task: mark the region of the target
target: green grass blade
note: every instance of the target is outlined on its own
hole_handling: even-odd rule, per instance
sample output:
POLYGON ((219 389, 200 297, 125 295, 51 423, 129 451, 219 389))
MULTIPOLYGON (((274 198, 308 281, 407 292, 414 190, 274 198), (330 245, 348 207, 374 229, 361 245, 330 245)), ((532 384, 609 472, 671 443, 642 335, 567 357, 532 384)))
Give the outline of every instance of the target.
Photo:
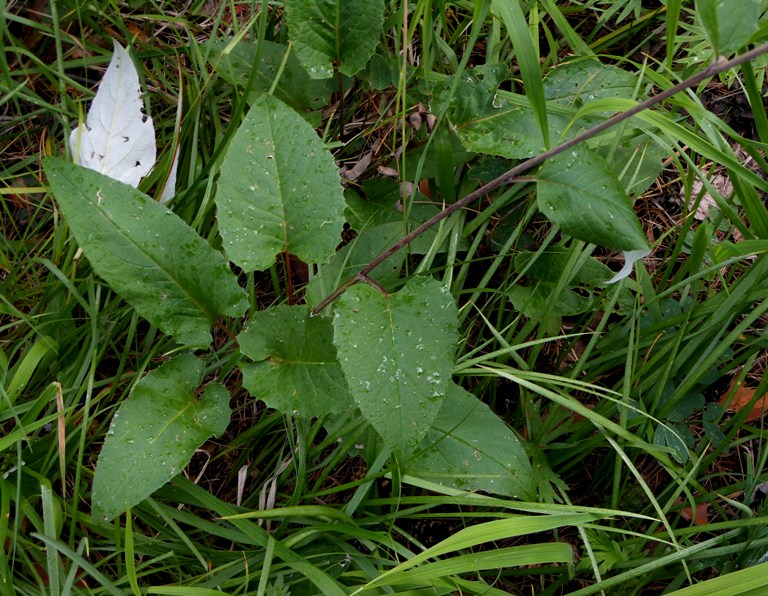
POLYGON ((526 24, 527 22, 519 1, 493 0, 493 9, 501 18, 504 23, 511 38, 524 84, 527 98, 540 128, 546 149, 550 147, 548 119, 542 74, 534 39, 526 24))

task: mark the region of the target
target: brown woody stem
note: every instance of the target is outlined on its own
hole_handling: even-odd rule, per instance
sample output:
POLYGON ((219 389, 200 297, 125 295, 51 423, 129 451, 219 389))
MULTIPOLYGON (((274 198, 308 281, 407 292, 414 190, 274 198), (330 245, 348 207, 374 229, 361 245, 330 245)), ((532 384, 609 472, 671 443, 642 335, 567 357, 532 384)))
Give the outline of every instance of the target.
POLYGON ((516 181, 520 174, 567 150, 584 141, 594 137, 616 125, 686 89, 690 88, 711 77, 750 61, 768 51, 768 42, 729 60, 719 59, 697 74, 657 94, 627 110, 613 115, 604 121, 549 150, 520 163, 492 181, 487 183, 444 209, 417 227, 397 242, 377 256, 356 275, 337 288, 313 308, 312 313, 317 314, 346 291, 349 287, 366 278, 373 269, 433 226, 460 209, 465 207, 484 195, 502 186, 516 181))

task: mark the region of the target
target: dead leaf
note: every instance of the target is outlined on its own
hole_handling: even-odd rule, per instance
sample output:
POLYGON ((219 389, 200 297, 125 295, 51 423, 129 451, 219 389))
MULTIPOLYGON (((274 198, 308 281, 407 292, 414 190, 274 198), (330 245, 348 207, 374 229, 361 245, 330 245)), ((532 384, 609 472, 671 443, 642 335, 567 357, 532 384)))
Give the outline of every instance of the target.
POLYGON ((689 521, 694 521, 694 525, 707 525, 709 522, 709 507, 708 503, 697 503, 696 508, 695 519, 693 514, 693 510, 691 506, 684 507, 680 512, 681 517, 689 521))
POLYGON ((419 192, 432 200, 432 193, 430 188, 429 179, 422 179, 418 185, 419 192))
MULTIPOLYGON (((709 213, 712 208, 717 208, 717 204, 715 200, 709 192, 705 192, 701 198, 693 218, 698 221, 702 221, 708 217, 709 213)), ((729 197, 733 192, 733 186, 727 175, 717 174, 711 178, 710 183, 718 193, 725 198, 729 197)), ((691 193, 688 199, 688 208, 692 209, 695 204, 697 199, 704 189, 704 183, 700 180, 696 178, 691 187, 691 193)), ((685 190, 680 191, 684 199, 685 190)))
MULTIPOLYGON (((695 514, 692 506, 689 505, 685 507, 680 508, 680 516, 687 521, 693 521, 695 525, 707 525, 709 522, 709 504, 704 502, 700 503, 696 503, 695 510, 695 514)), ((683 501, 679 496, 674 503, 676 509, 686 502, 690 501, 683 501)))
POLYGON ((755 509, 760 508, 762 504, 768 496, 768 482, 763 482, 756 485, 752 494, 750 498, 749 505, 755 509))
POLYGON ((399 173, 396 169, 386 166, 379 166, 378 169, 379 174, 386 177, 395 177, 395 178, 399 177, 399 173))
POLYGON ((373 155, 373 151, 369 151, 361 156, 359 160, 351 168, 343 167, 340 172, 341 176, 348 181, 355 181, 362 175, 363 175, 371 163, 373 155))
MULTIPOLYGON (((718 402, 719 405, 730 412, 739 412, 749 405, 755 397, 756 388, 741 385, 733 392, 735 381, 734 379, 728 389, 722 396, 718 402)), ((768 395, 764 394, 757 399, 752 408, 745 421, 749 422, 761 418, 768 407, 768 395)))
POLYGON ((143 177, 147 175, 156 162, 155 133, 151 117, 142 113, 144 107, 138 72, 125 48, 114 42, 114 53, 87 114, 85 122, 80 124, 71 132, 69 142, 75 163, 99 172, 136 188, 143 177))

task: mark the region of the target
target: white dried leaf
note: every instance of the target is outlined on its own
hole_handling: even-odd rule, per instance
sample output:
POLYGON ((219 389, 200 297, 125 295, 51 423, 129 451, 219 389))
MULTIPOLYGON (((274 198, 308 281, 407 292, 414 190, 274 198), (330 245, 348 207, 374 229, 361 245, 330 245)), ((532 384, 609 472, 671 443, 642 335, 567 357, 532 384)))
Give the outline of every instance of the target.
POLYGON ((639 250, 624 251, 623 255, 625 263, 621 270, 615 274, 616 275, 607 282, 607 284, 613 284, 627 277, 632 273, 635 262, 644 258, 650 254, 650 249, 637 249, 639 250))
POLYGON ((112 178, 137 187, 141 179, 150 171, 156 160, 155 134, 151 117, 142 113, 141 93, 138 74, 134 65, 126 50, 115 42, 113 56, 86 117, 86 122, 73 130, 70 136, 70 146, 75 162, 83 166, 100 172, 112 178))

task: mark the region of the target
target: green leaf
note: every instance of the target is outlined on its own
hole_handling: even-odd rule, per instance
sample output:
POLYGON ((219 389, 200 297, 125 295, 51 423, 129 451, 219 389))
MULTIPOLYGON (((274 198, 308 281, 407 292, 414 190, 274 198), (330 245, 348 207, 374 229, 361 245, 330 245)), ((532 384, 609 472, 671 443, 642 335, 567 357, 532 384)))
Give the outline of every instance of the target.
POLYGON ((654 435, 654 444, 664 447, 668 447, 672 449, 672 455, 675 460, 682 464, 688 461, 690 452, 689 449, 693 447, 695 442, 694 438, 690 430, 684 425, 677 423, 668 422, 667 424, 659 424, 656 428, 654 435))
POLYGON ((487 111, 496 97, 499 85, 509 77, 509 68, 503 64, 489 64, 466 69, 463 75, 456 81, 456 75, 447 78, 434 86, 430 103, 430 111, 438 116, 447 112, 454 124, 464 123, 487 111))
POLYGON ((396 55, 383 55, 379 53, 374 53, 363 71, 357 75, 364 80, 369 82, 372 88, 377 91, 382 91, 391 86, 396 86, 399 79, 399 74, 402 63, 401 59, 396 55))
POLYGON ((344 200, 338 170, 332 157, 315 132, 296 112, 271 96, 263 96, 256 99, 229 146, 224 157, 215 200, 217 205, 220 231, 227 254, 238 266, 247 271, 266 269, 274 263, 278 252, 290 252, 309 264, 326 262, 335 251, 343 224, 344 200))
POLYGON ((758 29, 761 6, 760 0, 697 0, 695 4, 697 14, 713 47, 716 57, 733 53, 746 44, 758 29))
POLYGON ((509 288, 509 296, 516 309, 531 318, 550 324, 553 329, 559 328, 562 316, 576 315, 586 312, 591 308, 594 300, 593 289, 596 285, 601 286, 611 278, 611 269, 592 258, 587 258, 579 269, 571 273, 566 270, 572 260, 570 252, 557 247, 537 252, 523 252, 514 259, 514 271, 526 276, 526 284, 516 284, 509 288), (560 285, 560 280, 563 275, 569 275, 569 280, 561 289, 558 295, 554 295, 560 285))
POLYGON ((610 65, 604 65, 595 60, 579 60, 566 63, 551 70, 544 81, 545 94, 547 99, 570 106, 579 107, 591 101, 608 98, 633 98, 637 92, 637 79, 635 74, 610 65))
MULTIPOLYGON (((502 99, 496 99, 497 106, 492 113, 479 114, 476 118, 456 126, 456 131, 465 147, 470 151, 501 156, 512 159, 527 159, 545 151, 545 144, 540 129, 530 108, 512 105, 502 99)), ((550 130, 550 137, 554 139, 558 138, 569 122, 569 119, 551 113, 548 119, 550 130)))
POLYGON ((449 384, 457 338, 458 313, 451 294, 435 279, 418 277, 409 281, 399 292, 385 296, 369 285, 359 284, 351 288, 339 299, 334 318, 334 340, 350 392, 366 418, 396 453, 405 454, 414 452, 438 413, 449 384))
POLYGON ((79 244, 96 272, 143 317, 179 341, 195 347, 210 343, 210 325, 221 315, 241 316, 247 307, 246 294, 228 267, 225 259, 171 211, 134 188, 93 171, 48 156, 43 162, 45 172, 59 207, 79 244))
MULTIPOLYGON (((416 183, 425 179, 434 178, 439 181, 443 167, 441 160, 446 162, 451 174, 452 182, 455 186, 454 176, 454 169, 459 170, 474 158, 475 154, 466 150, 457 134, 453 131, 446 127, 437 127, 432 134, 435 135, 431 143, 426 143, 420 146, 415 146, 407 151, 403 157, 404 162, 400 160, 394 160, 390 163, 391 167, 399 169, 403 179, 416 183)), ((429 201, 430 199, 417 191, 415 201, 429 201)), ((402 195, 402 189, 398 192, 402 195)), ((387 180, 394 181, 389 177, 387 180)))
POLYGON ((439 414, 432 424, 421 445, 424 452, 405 464, 406 473, 450 487, 467 491, 482 491, 499 494, 522 500, 533 500, 536 494, 530 462, 516 435, 490 409, 473 395, 456 384, 451 383, 439 414))
MULTIPOLYGON (((434 90, 431 105, 432 112, 439 114, 447 110, 449 119, 465 148, 470 151, 504 156, 510 158, 527 158, 545 150, 545 142, 533 111, 524 96, 521 103, 514 103, 498 89, 499 84, 507 77, 508 69, 505 65, 488 64, 467 70, 458 82, 448 79, 434 90)), ((558 138, 570 120, 567 116, 548 114, 548 124, 551 138, 558 138)))
POLYGON ((631 197, 637 197, 644 193, 657 179, 663 170, 663 162, 668 153, 646 135, 642 134, 632 139, 625 139, 621 144, 614 148, 607 146, 602 154, 609 154, 613 158, 609 161, 614 164, 614 171, 618 174, 627 194, 631 197))
MULTIPOLYGON (((365 228, 356 237, 334 254, 329 263, 321 266, 306 288, 305 297, 308 304, 316 305, 344 282, 354 276, 382 252, 397 242, 404 234, 402 222, 392 222, 365 228)), ((406 252, 400 250, 374 269, 368 276, 386 288, 395 283, 399 278, 406 252)))
POLYGON ((469 70, 457 81, 452 77, 435 87, 430 105, 430 111, 438 115, 446 112, 464 147, 470 151, 495 154, 513 158, 531 156, 544 149, 544 141, 532 110, 527 106, 513 106, 499 98, 498 86, 508 75, 508 66, 500 64, 486 64, 469 70))
POLYGON ((586 147, 579 146, 566 153, 548 160, 538 173, 538 206, 543 214, 561 227, 563 231, 577 239, 624 251, 647 249, 648 244, 632 205, 614 171, 604 159, 586 147))
MULTIPOLYGON (((457 83, 451 78, 436 87, 431 104, 432 111, 436 113, 446 112, 465 148, 472 151, 519 159, 529 158, 545 150, 545 143, 535 114, 528 104, 527 98, 499 89, 499 84, 506 78, 507 66, 487 64, 467 71, 457 83)), ((593 60, 568 63, 551 71, 544 82, 544 94, 547 101, 575 109, 595 99, 616 97, 633 98, 637 96, 635 76, 615 67, 602 65, 593 60)), ((561 108, 555 109, 550 105, 547 112, 549 135, 553 141, 573 137, 610 114, 595 113, 572 122, 572 117, 561 108)))
POLYGON ((238 337, 242 353, 256 362, 252 364, 240 365, 244 375, 243 383, 250 393, 262 400, 270 407, 285 413, 314 417, 341 411, 353 406, 333 343, 333 326, 329 317, 311 317, 309 306, 278 306, 253 314, 246 329, 238 337))
POLYGON ((195 450, 212 435, 219 436, 226 430, 230 419, 229 392, 220 384, 207 385, 202 395, 197 398, 196 391, 203 377, 204 362, 190 354, 183 354, 165 363, 139 381, 114 416, 97 464, 94 478, 92 502, 94 514, 108 521, 114 518, 126 509, 139 503, 177 474, 188 464, 195 450))
MULTIPOLYGON (((311 79, 289 46, 260 39, 260 57, 254 80, 252 80, 248 100, 252 103, 259 95, 268 94, 277 78, 277 84, 272 95, 298 111, 310 108, 319 108, 327 104, 334 89, 331 81, 311 79)), ((209 60, 217 71, 231 83, 244 87, 249 79, 256 56, 257 44, 250 40, 242 40, 224 53, 231 42, 231 37, 209 40, 215 52, 209 60)))
MULTIPOLYGON (((362 188, 367 198, 363 198, 353 191, 348 191, 344 194, 347 205, 345 216, 351 227, 359 232, 367 228, 390 223, 397 223, 400 227, 400 237, 429 219, 440 211, 439 207, 431 203, 427 197, 417 192, 406 216, 402 211, 400 186, 395 180, 388 178, 372 178, 363 183, 362 188)), ((421 254, 428 253, 438 231, 433 228, 416 238, 408 247, 411 252, 421 254)))
POLYGON ((363 69, 375 50, 382 30, 385 4, 383 0, 357 0, 353 7, 343 0, 285 0, 285 8, 290 40, 295 47, 298 58, 313 78, 327 78, 332 77, 335 65, 343 74, 351 76, 363 69))

